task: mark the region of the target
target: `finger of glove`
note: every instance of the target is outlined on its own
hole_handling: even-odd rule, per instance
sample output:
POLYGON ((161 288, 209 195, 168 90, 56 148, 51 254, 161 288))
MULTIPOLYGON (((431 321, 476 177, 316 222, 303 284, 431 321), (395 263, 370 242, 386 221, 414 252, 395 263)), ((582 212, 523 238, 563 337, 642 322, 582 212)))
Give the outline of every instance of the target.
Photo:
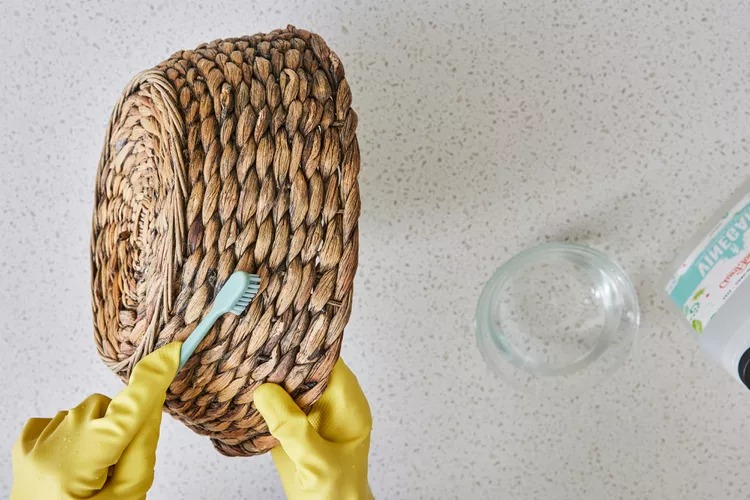
POLYGON ((78 426, 84 423, 98 419, 104 416, 112 400, 107 396, 100 394, 91 394, 77 406, 70 410, 69 415, 70 425, 78 426))
MULTIPOLYGON (((63 423, 69 415, 69 411, 59 411, 51 420, 36 436, 34 439, 34 447, 49 440, 63 423)), ((26 429, 24 429, 22 436, 26 434, 26 429)), ((38 429, 30 429, 30 431, 35 431, 38 429)), ((42 424, 34 424, 34 427, 42 424)), ((43 421, 47 419, 39 419, 43 421)))
POLYGON ((255 390, 253 397, 256 407, 266 421, 270 432, 280 443, 285 452, 298 468, 312 469, 317 467, 316 456, 322 455, 327 447, 327 443, 317 432, 308 420, 305 414, 282 387, 274 384, 263 384, 255 390))
POLYGON ((160 426, 162 418, 162 407, 154 409, 149 417, 145 420, 141 431, 137 433, 125 450, 114 468, 112 476, 104 489, 112 494, 112 498, 139 498, 144 497, 154 481, 154 471, 156 460, 156 450, 160 432, 160 426))
POLYGON ((52 465, 68 494, 76 498, 87 498, 100 489, 107 479, 108 468, 87 462, 87 457, 91 449, 99 446, 90 424, 102 417, 106 412, 111 398, 100 394, 92 394, 71 410, 59 413, 65 415, 56 426, 54 419, 40 435, 35 446, 35 451, 39 449, 37 466, 45 463, 52 465))
POLYGON ((356 377, 340 357, 332 371, 328 385, 318 401, 313 406, 309 415, 310 420, 317 429, 320 435, 332 442, 348 442, 369 436, 372 428, 372 419, 370 407, 356 377))
POLYGON ((48 418, 33 418, 28 420, 24 426, 20 435, 13 447, 12 454, 14 461, 18 456, 28 454, 33 448, 42 432, 55 421, 54 427, 56 428, 68 412, 59 412, 54 419, 48 418))
POLYGON ((166 392, 174 377, 178 368, 181 343, 175 342, 161 348, 145 357, 137 364, 132 372, 129 385, 118 394, 109 405, 105 415, 90 424, 99 444, 91 452, 90 462, 101 468, 114 465, 148 418, 153 414, 154 409, 163 407, 166 396, 166 392))

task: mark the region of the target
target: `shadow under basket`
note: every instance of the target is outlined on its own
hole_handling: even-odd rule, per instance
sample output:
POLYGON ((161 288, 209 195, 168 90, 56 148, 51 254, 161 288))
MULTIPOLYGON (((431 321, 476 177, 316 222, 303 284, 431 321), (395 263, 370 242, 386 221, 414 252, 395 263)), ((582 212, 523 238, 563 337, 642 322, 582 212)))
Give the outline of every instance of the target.
POLYGON ((266 34, 219 40, 177 53, 158 66, 133 77, 112 113, 98 170, 91 245, 93 307, 97 350, 110 369, 126 381, 136 362, 165 343, 186 339, 210 307, 214 297, 234 270, 256 273, 262 278, 259 294, 241 316, 223 315, 175 378, 166 397, 165 409, 196 432, 210 437, 221 454, 242 457, 266 452, 277 444, 253 403, 253 390, 265 381, 283 385, 305 412, 321 396, 340 351, 343 333, 351 313, 353 281, 358 262, 359 174, 360 158, 356 135, 357 115, 351 108, 351 92, 340 60, 318 35, 290 27, 266 34))

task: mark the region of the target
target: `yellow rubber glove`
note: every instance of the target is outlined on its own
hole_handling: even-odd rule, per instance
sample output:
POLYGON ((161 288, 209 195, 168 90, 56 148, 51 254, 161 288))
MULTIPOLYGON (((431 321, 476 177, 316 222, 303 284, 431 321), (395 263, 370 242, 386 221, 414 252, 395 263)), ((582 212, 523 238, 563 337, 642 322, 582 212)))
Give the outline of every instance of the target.
POLYGON ((254 394, 255 405, 268 424, 270 432, 281 443, 271 452, 285 492, 289 500, 326 499, 360 500, 373 498, 368 482, 367 471, 372 418, 369 406, 356 378, 340 358, 334 368, 327 388, 321 397, 313 406, 309 415, 305 415, 283 388, 273 384, 264 384, 258 387, 254 394))
POLYGON ((174 342, 148 355, 137 364, 131 375, 129 385, 113 399, 99 394, 91 395, 71 411, 61 411, 53 418, 33 418, 27 422, 12 451, 13 484, 10 500, 107 499, 144 499, 153 481, 156 449, 166 392, 177 372, 181 343, 174 342))

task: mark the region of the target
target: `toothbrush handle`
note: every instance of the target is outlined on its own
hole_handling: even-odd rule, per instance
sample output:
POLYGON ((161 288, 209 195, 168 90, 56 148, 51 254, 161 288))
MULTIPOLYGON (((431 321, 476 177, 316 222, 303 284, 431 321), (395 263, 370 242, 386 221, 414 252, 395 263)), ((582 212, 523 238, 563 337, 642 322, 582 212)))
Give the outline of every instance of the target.
POLYGON ((179 365, 178 370, 181 369, 200 343, 204 338, 220 315, 220 314, 215 313, 213 309, 203 319, 184 342, 181 348, 179 365))

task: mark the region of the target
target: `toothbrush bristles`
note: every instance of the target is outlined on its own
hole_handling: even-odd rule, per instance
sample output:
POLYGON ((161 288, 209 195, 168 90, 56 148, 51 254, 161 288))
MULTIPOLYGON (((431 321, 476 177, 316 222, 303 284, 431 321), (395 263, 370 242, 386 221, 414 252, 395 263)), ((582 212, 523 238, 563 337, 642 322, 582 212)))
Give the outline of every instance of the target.
POLYGON ((242 295, 231 309, 231 313, 238 315, 244 311, 256 296, 260 288, 260 276, 252 274, 250 277, 248 285, 242 295))

